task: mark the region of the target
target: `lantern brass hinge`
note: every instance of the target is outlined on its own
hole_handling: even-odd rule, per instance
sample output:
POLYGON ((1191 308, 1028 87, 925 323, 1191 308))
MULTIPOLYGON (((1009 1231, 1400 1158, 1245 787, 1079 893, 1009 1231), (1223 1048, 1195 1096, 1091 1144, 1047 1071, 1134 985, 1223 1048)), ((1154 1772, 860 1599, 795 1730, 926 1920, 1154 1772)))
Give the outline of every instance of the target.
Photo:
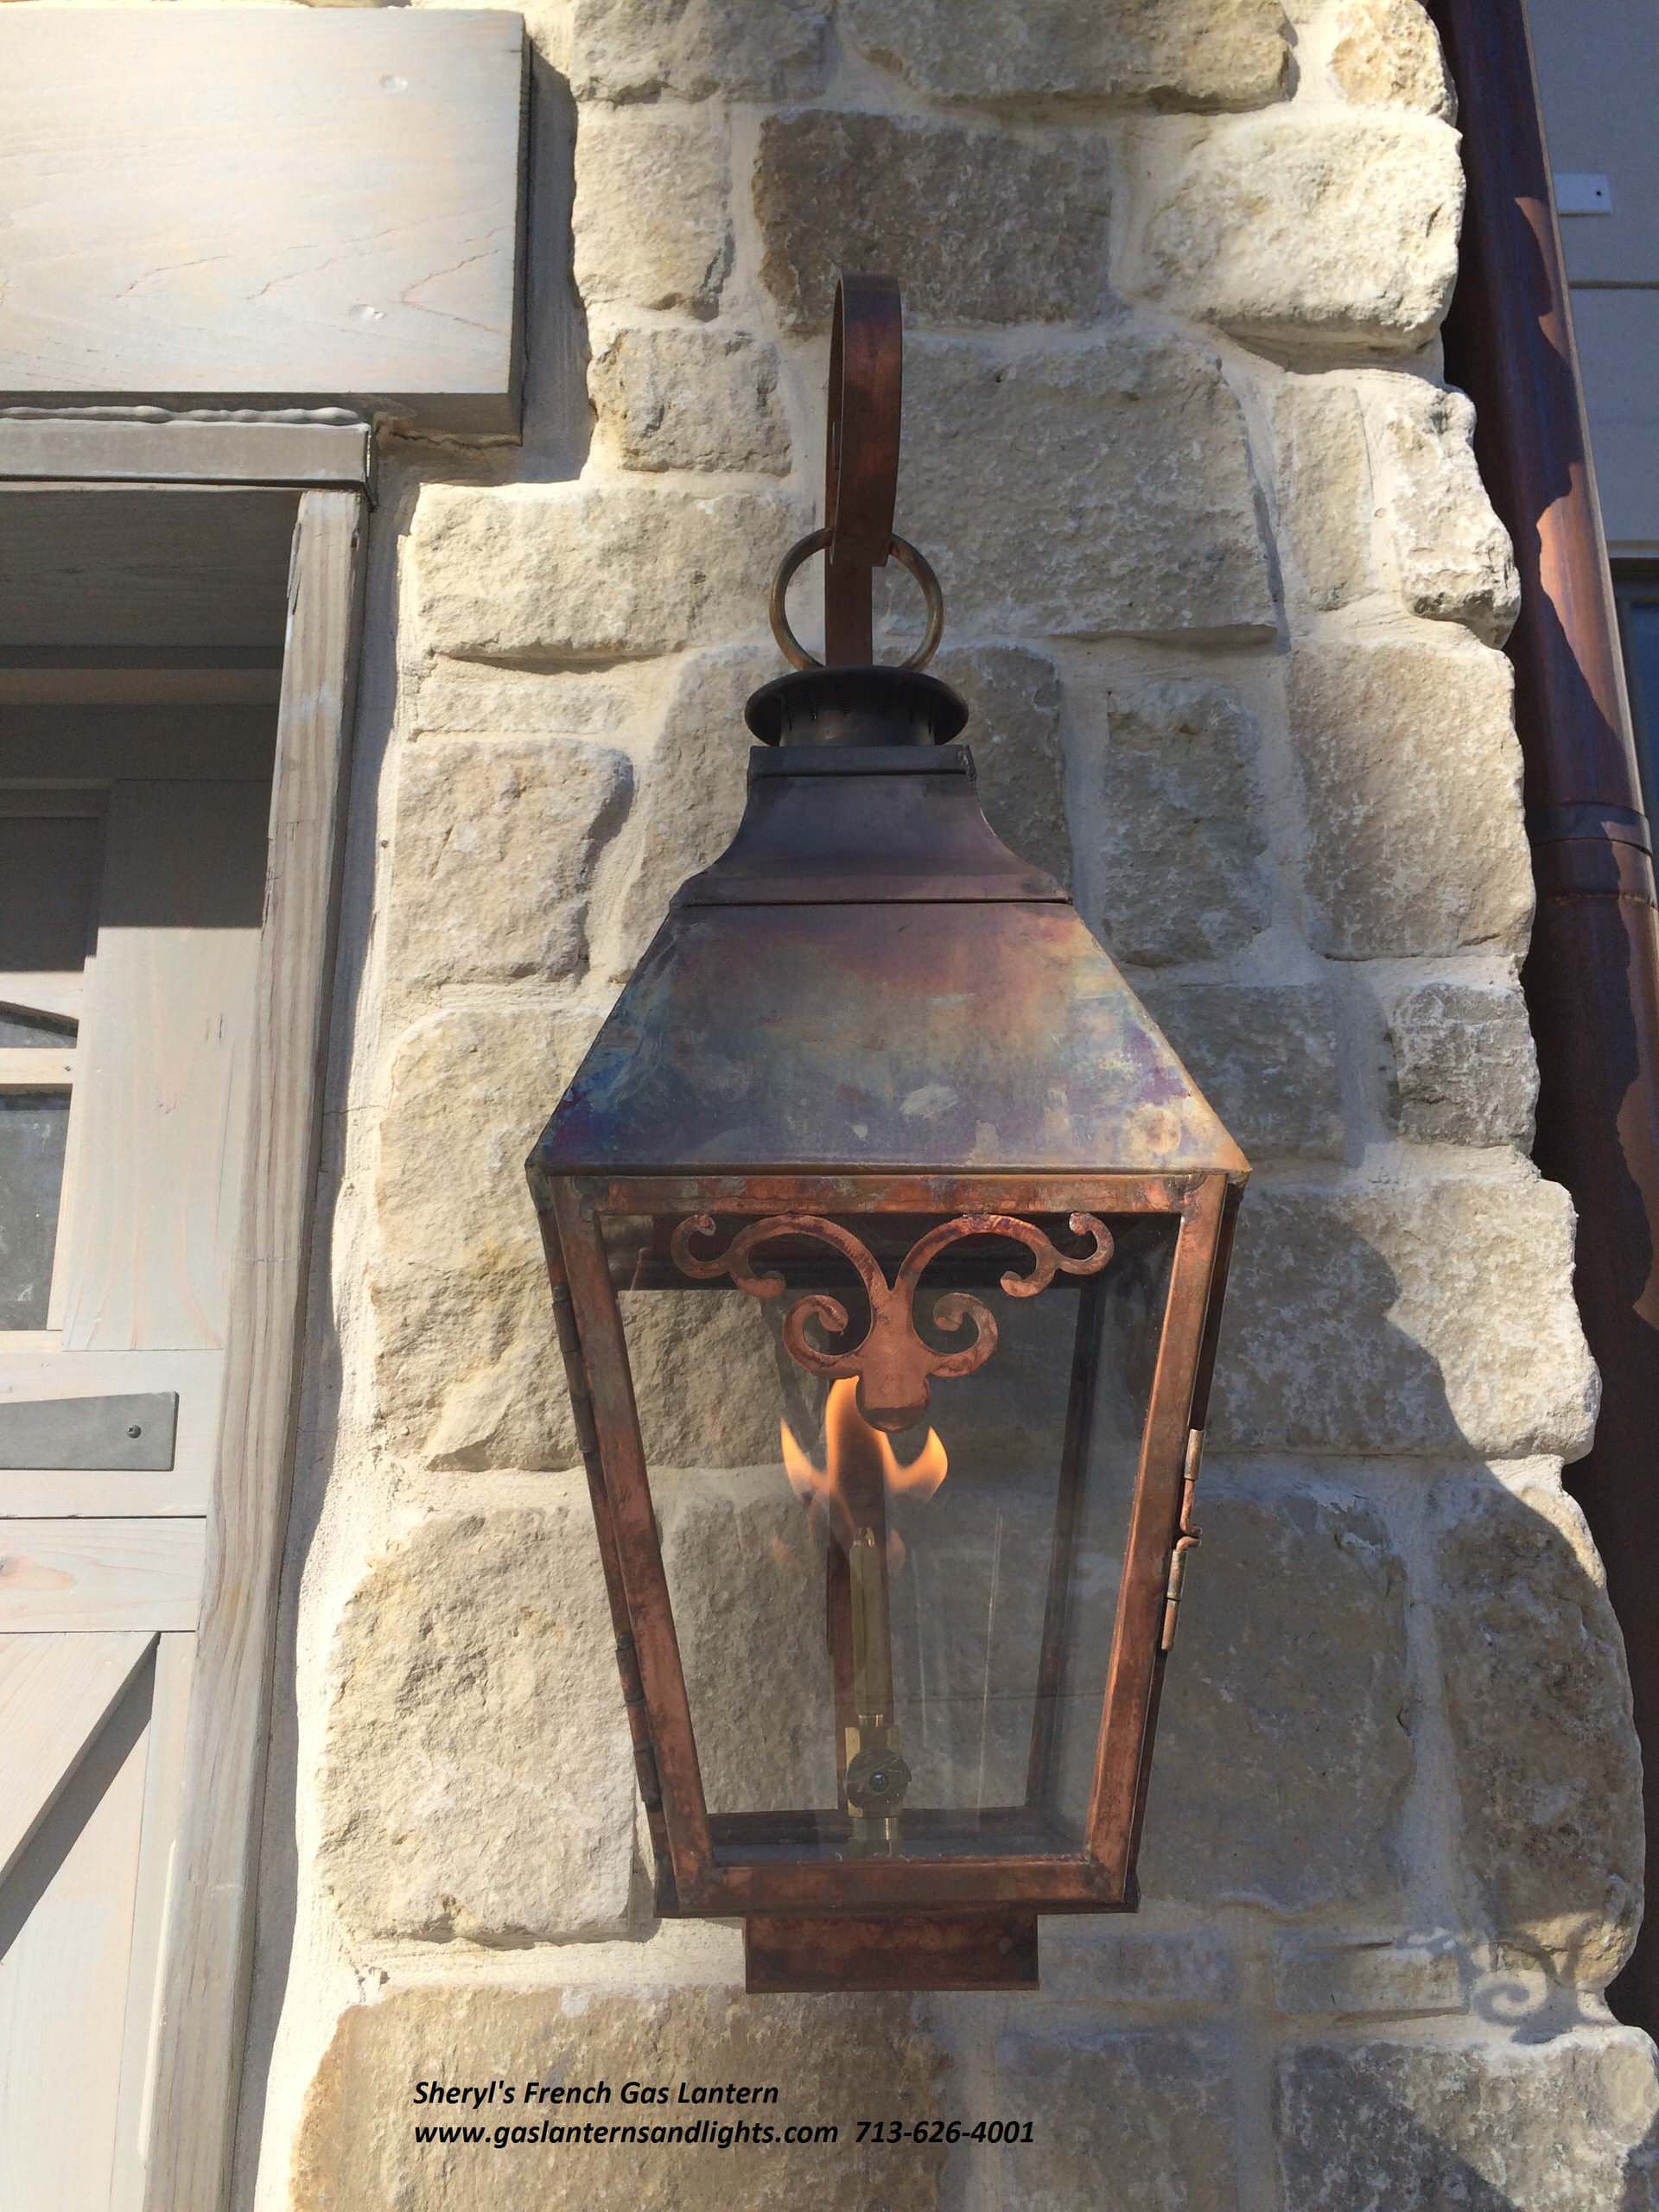
POLYGON ((1183 1486, 1177 1537, 1174 1544, 1165 1597, 1160 1649, 1166 1654, 1173 1646, 1188 1557, 1200 1541, 1201 1532, 1191 1521, 1202 1452, 1204 1431, 1195 1428, 1189 1431, 1183 1475, 1183 1486))

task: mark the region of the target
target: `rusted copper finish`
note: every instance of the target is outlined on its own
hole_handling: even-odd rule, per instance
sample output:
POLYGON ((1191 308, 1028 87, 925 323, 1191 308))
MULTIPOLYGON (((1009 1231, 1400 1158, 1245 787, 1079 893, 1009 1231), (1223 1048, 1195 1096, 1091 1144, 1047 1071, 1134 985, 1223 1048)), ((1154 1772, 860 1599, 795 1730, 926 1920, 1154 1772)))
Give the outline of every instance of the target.
POLYGON ((1038 1911, 1128 1910, 1175 1561, 1190 1549, 1189 1505, 1232 1217, 1249 1166, 1058 884, 1004 848, 978 811, 961 699, 926 674, 870 666, 870 574, 892 548, 900 359, 897 295, 888 280, 846 278, 841 291, 832 375, 825 668, 781 677, 753 697, 749 804, 728 852, 684 886, 547 1126, 530 1164, 616 1630, 617 1657, 658 1866, 660 1911, 747 1920, 751 1987, 1031 1987, 1038 1911), (884 1474, 844 1471, 849 1541, 826 1547, 827 1619, 842 1788, 836 1806, 711 1813, 704 1790, 618 1296, 734 1283, 753 1297, 784 1297, 784 1341, 808 1373, 857 1379, 856 1402, 871 1430, 908 1427, 927 1406, 931 1379, 973 1372, 996 1343, 983 1282, 1003 1262, 962 1250, 975 1236, 1013 1243, 1004 1292, 1025 1299, 1076 1275, 1077 1338, 1027 1777, 1017 1803, 940 1806, 893 1787, 905 1751, 890 1679, 869 1663, 887 1615, 869 1565, 889 1552, 884 1474), (1103 1332, 1112 1308, 1114 1235, 1149 1217, 1173 1230, 1173 1251, 1122 1556, 1090 1800, 1060 1816, 1052 1743, 1103 1332), (951 1350, 923 1340, 913 1305, 928 1268, 932 1323, 972 1339, 951 1350), (1090 1249, 1065 1252, 1064 1221, 1090 1249))
POLYGON ((748 1993, 924 1990, 1035 1991, 1038 1987, 1038 1918, 1034 1911, 1008 1909, 976 1913, 755 1916, 745 1923, 746 1987, 748 1993))
MULTIPOLYGON (((787 595, 790 584, 801 566, 816 553, 833 547, 834 532, 826 527, 801 537, 785 554, 775 574, 769 595, 768 614, 773 637, 784 656, 796 670, 805 671, 830 664, 819 662, 800 644, 787 618, 787 595)), ((944 624, 943 589, 930 563, 916 546, 895 534, 889 537, 887 550, 922 588, 927 615, 923 640, 912 653, 893 665, 907 670, 920 671, 931 660, 942 639, 944 624)))
POLYGON ((856 1346, 839 1351, 820 1349, 805 1334, 810 1322, 831 1337, 845 1336, 850 1325, 846 1306, 827 1293, 811 1293, 799 1299, 783 1319, 783 1338, 789 1353, 804 1370, 823 1377, 858 1376, 858 1409, 873 1427, 894 1433, 919 1421, 930 1402, 930 1377, 953 1378, 977 1371, 993 1354, 999 1338, 995 1319, 982 1300, 966 1293, 947 1293, 936 1300, 931 1319, 952 1335, 971 1321, 975 1338, 959 1351, 943 1352, 924 1342, 914 1326, 914 1299, 925 1268, 951 1244, 973 1237, 994 1236, 1016 1242, 1033 1253, 1035 1265, 1028 1275, 1003 1272, 1000 1286, 1010 1298, 1033 1298, 1050 1284, 1057 1274, 1095 1275, 1109 1262, 1114 1245, 1109 1230, 1092 1216, 1073 1212, 1068 1224, 1074 1234, 1092 1238, 1092 1249, 1080 1257, 1064 1255, 1032 1224, 1005 1214, 965 1215, 935 1227, 912 1246, 891 1284, 866 1244, 834 1221, 804 1214, 771 1216, 748 1226, 715 1259, 699 1259, 690 1249, 691 1239, 715 1234, 715 1218, 705 1212, 677 1225, 671 1244, 674 1258, 684 1274, 705 1281, 728 1274, 735 1287, 759 1299, 779 1298, 785 1287, 781 1274, 748 1264, 757 1249, 782 1236, 804 1236, 830 1246, 848 1260, 865 1288, 872 1312, 869 1330, 856 1346))
POLYGON ((830 665, 866 665, 873 660, 872 571, 887 562, 893 542, 900 435, 902 385, 902 305, 896 281, 886 274, 844 272, 838 277, 832 322, 826 450, 825 524, 829 536, 824 590, 826 663, 830 665))

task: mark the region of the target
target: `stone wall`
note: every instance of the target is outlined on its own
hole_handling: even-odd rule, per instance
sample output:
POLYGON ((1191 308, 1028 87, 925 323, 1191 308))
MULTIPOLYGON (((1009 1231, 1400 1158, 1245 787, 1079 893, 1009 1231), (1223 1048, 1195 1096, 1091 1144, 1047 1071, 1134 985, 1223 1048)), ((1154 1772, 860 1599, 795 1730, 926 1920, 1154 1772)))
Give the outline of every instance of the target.
MULTIPOLYGON (((1617 1632, 1560 1464, 1586 1447, 1597 1391, 1572 1304, 1570 1208, 1528 1165, 1532 1052, 1516 979, 1531 905, 1503 639, 1516 572, 1473 467, 1469 405, 1441 385, 1435 333, 1454 278, 1462 188, 1451 92, 1416 0, 545 0, 539 5, 528 412, 522 448, 389 441, 374 557, 306 1421, 291 1555, 241 2184, 258 2209, 723 2205, 1021 2212, 1629 2211, 1654 2202, 1659 2089, 1645 2039, 1611 2024, 1599 1994, 1630 1943, 1642 1872, 1636 1759, 1617 1632), (941 672, 968 695, 988 813, 1022 852, 1068 870, 1078 899, 1254 1159, 1197 1559, 1166 1698, 1135 1919, 1048 1923, 1040 1998, 745 2000, 734 1929, 653 1923, 593 1543, 518 1162, 679 879, 720 849, 741 802, 745 690, 778 668, 763 620, 772 567, 815 513, 831 267, 893 268, 910 308, 901 528, 938 560, 951 613, 941 672), (412 2082, 492 2076, 777 2078, 789 2119, 1030 2118, 1029 2146, 606 2154, 416 2149, 412 2082)), ((647 1387, 669 1408, 700 1389, 683 1345, 664 1338, 647 1387)), ((741 1459, 760 1413, 704 1396, 741 1459)), ((887 625, 900 649, 914 618, 898 591, 887 625)))

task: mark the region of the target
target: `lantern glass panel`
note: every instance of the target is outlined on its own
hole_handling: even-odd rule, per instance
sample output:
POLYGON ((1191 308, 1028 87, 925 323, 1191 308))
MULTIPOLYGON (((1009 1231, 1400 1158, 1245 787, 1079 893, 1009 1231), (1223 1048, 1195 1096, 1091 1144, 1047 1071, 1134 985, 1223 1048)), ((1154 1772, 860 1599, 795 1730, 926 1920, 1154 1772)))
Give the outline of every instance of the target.
MULTIPOLYGON (((977 1300, 995 1326, 995 1346, 971 1373, 932 1376, 925 1412, 899 1428, 878 1427, 860 1410, 858 1378, 812 1371, 786 1341, 803 1297, 836 1300, 848 1317, 839 1333, 819 1314, 800 1328, 808 1351, 834 1357, 861 1344, 872 1324, 871 1298, 852 1259, 810 1234, 779 1234, 751 1248, 744 1264, 753 1279, 780 1278, 776 1295, 734 1290, 730 1273, 690 1276, 676 1255, 705 1264, 729 1251, 753 1219, 722 1214, 700 1230, 683 1217, 607 1217, 606 1244, 620 1301, 716 1859, 730 1865, 789 1859, 1074 1854, 1083 1847, 1130 1513, 1177 1233, 1171 1217, 1100 1217, 1111 1246, 1105 1264, 1089 1274, 1059 1272, 1034 1296, 1005 1288, 1033 1274, 1033 1251, 1007 1235, 957 1238, 920 1273, 912 1306, 915 1337, 939 1357, 963 1351, 977 1331, 949 1301, 977 1300)), ((839 1216, 834 1225, 897 1283, 907 1254, 942 1224, 924 1216, 839 1216)), ((1092 1244, 1059 1214, 1025 1217, 1065 1261, 1088 1257, 1092 1244)), ((906 1402, 885 1407, 867 1371, 864 1407, 889 1419, 906 1402)))

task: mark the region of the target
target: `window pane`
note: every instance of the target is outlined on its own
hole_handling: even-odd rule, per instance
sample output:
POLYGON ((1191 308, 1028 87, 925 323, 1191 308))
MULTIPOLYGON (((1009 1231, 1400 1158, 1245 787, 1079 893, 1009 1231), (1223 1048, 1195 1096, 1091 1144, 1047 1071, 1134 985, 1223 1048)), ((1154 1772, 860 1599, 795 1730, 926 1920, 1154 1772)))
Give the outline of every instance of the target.
MULTIPOLYGON (((29 1013, 19 1012, 0 1005, 0 1047, 65 1047, 73 1046, 78 1027, 73 1020, 54 1019, 29 1013)), ((3 988, 3 978, 0 976, 0 988, 3 988)))
POLYGON ((70 1094, 66 1091, 0 1095, 0 1329, 35 1329, 45 1327, 63 1171, 70 1094))

